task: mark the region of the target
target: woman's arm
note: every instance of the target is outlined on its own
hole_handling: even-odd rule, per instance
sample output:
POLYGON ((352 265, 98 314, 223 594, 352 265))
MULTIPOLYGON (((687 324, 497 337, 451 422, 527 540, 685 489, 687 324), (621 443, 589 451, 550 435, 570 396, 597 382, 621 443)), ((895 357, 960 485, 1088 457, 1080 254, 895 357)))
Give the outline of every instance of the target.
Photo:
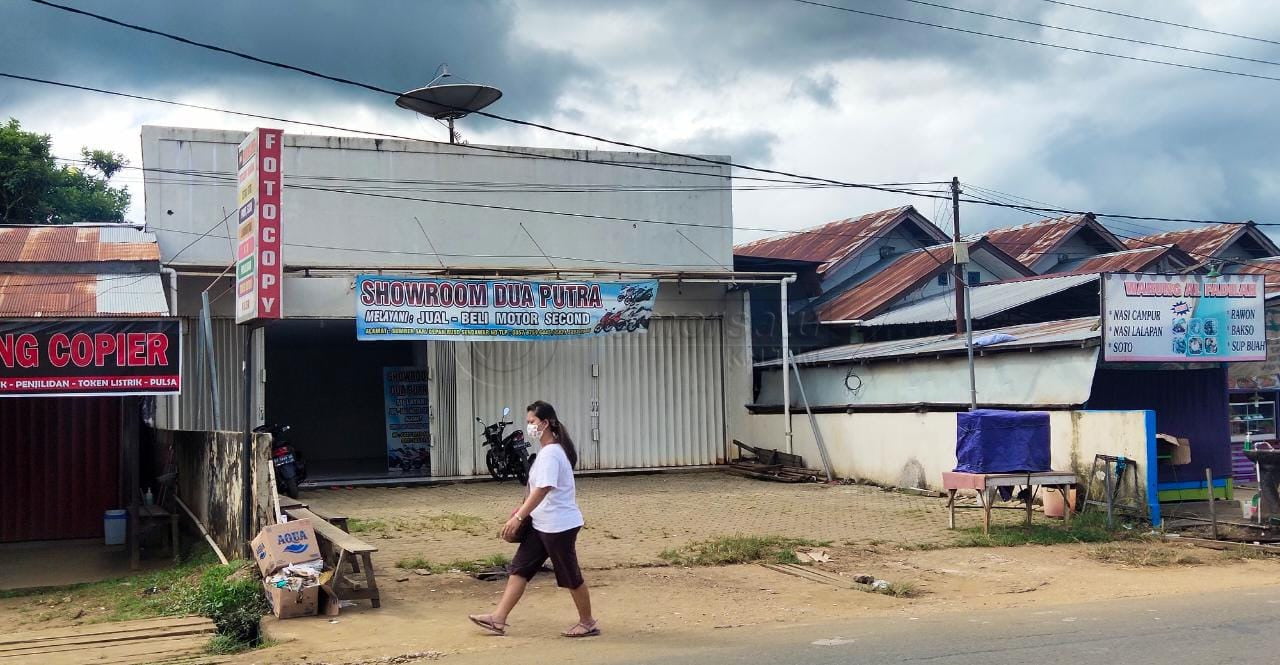
POLYGON ((525 502, 518 508, 516 512, 504 525, 501 534, 504 539, 513 536, 523 520, 530 519, 529 515, 545 498, 552 488, 550 487, 541 487, 531 489, 525 502))

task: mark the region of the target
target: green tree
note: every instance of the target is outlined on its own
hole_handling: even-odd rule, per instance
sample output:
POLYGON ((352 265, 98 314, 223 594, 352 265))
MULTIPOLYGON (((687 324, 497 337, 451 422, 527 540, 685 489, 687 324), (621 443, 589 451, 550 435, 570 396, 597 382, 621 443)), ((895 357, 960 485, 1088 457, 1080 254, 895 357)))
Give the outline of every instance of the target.
POLYGON ((129 163, 120 153, 84 148, 81 152, 83 166, 59 166, 51 151, 51 136, 21 130, 20 122, 11 118, 6 124, 0 125, 0 224, 69 223, 88 221, 109 222, 122 222, 131 199, 128 189, 111 187, 108 180, 129 163))

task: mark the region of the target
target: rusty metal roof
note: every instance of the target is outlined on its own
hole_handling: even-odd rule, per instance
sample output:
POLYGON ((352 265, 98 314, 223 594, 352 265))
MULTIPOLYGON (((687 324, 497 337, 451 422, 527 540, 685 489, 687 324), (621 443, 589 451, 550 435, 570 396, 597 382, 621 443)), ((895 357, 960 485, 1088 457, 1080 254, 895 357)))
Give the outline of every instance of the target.
POLYGON ((115 261, 126 262, 159 262, 160 256, 154 235, 129 226, 102 227, 90 226, 34 226, 0 227, 0 263, 82 263, 115 261))
MULTIPOLYGON (((820 320, 829 322, 859 320, 878 315, 887 309, 900 297, 920 287, 952 266, 953 248, 950 243, 904 253, 887 266, 868 279, 850 288, 831 300, 817 307, 820 320)), ((970 244, 970 253, 985 252, 1026 276, 1034 275, 1029 269, 985 239, 981 239, 970 244)))
POLYGON ((817 309, 821 321, 847 321, 867 318, 885 309, 901 296, 913 290, 950 267, 953 255, 952 245, 948 244, 907 252, 867 280, 851 288, 817 309))
POLYGON ((1103 226, 1090 214, 1078 214, 1045 220, 1018 226, 991 230, 977 235, 985 238, 1005 252, 1013 256, 1025 266, 1030 267, 1046 255, 1054 253, 1056 249, 1079 233, 1087 229, 1093 231, 1107 244, 1117 251, 1128 249, 1124 243, 1103 226))
POLYGON ((1105 254, 1088 258, 1070 268, 1072 273, 1137 272, 1143 272, 1166 258, 1176 259, 1184 268, 1200 263, 1175 246, 1149 247, 1105 254))
MULTIPOLYGON (((899 224, 913 216, 923 219, 913 207, 909 205, 867 214, 859 217, 840 220, 795 232, 771 237, 740 245, 734 248, 735 255, 755 257, 820 262, 818 274, 823 274, 846 259, 854 257, 899 224)), ((946 234, 926 220, 918 225, 938 242, 948 241, 946 234)))
MULTIPOLYGON (((834 347, 796 355, 793 361, 798 365, 815 365, 870 361, 918 356, 932 356, 967 352, 966 337, 955 333, 911 339, 865 343, 834 347)), ((1016 340, 982 347, 982 354, 1056 346, 1085 346, 1102 336, 1099 316, 1011 326, 974 332, 976 336, 999 332, 1011 335, 1016 340)), ((757 362, 756 367, 776 367, 781 365, 781 360, 757 362)))
POLYGON ((0 275, 0 317, 28 318, 51 317, 131 317, 168 316, 168 307, 161 278, 158 273, 140 274, 18 274, 0 275))
POLYGON ((1157 246, 1176 246, 1194 258, 1197 264, 1202 264, 1217 257, 1241 239, 1248 237, 1261 247, 1262 256, 1271 256, 1280 255, 1280 247, 1265 234, 1261 232, 1253 222, 1208 225, 1187 229, 1164 232, 1127 240, 1128 247, 1139 248, 1157 246))
POLYGON ((1264 276, 1265 290, 1268 294, 1280 291, 1280 257, 1271 257, 1260 259, 1254 259, 1243 265, 1231 266, 1229 271, 1233 274, 1251 274, 1264 276))

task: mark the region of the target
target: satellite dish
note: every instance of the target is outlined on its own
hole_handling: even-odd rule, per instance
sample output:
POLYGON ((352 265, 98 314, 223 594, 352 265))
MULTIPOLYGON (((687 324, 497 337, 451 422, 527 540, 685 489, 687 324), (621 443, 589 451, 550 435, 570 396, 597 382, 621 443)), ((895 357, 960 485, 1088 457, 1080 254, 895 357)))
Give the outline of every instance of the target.
POLYGON ((407 92, 399 96, 396 101, 397 106, 414 111, 440 121, 447 121, 450 133, 450 143, 454 143, 456 138, 453 126, 454 121, 486 107, 501 98, 502 92, 495 87, 468 82, 456 83, 448 81, 453 77, 443 63, 437 70, 437 76, 424 87, 407 92))

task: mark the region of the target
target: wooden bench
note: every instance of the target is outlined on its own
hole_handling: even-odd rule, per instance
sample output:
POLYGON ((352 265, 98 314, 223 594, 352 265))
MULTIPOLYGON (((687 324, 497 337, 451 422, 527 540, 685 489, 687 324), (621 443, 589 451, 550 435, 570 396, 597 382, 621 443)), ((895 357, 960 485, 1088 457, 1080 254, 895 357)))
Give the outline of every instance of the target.
POLYGON ((282 504, 282 509, 291 520, 309 519, 318 538, 321 552, 325 562, 333 571, 333 577, 322 587, 334 600, 370 599, 373 608, 380 608, 380 596, 370 555, 379 549, 353 536, 308 508, 300 505, 293 505, 286 507, 282 504), (359 575, 364 579, 355 579, 350 575, 359 575))

